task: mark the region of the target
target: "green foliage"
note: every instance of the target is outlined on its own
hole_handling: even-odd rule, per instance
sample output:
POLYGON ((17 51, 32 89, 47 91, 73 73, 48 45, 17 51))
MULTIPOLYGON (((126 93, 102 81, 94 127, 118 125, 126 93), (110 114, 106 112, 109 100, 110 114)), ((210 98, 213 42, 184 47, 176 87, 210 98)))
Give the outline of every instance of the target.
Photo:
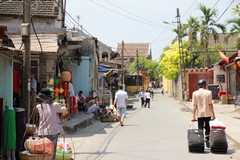
POLYGON ((135 59, 135 61, 128 67, 128 71, 131 73, 133 73, 137 71, 137 69, 142 70, 147 70, 147 73, 150 78, 150 80, 158 80, 159 78, 160 71, 156 68, 158 68, 158 62, 148 59, 149 58, 138 57, 138 66, 137 63, 137 59, 135 59))
POLYGON ((240 47, 240 38, 237 38, 236 43, 235 41, 235 46, 239 51, 240 47))
POLYGON ((233 13, 235 16, 235 14, 240 16, 240 3, 238 3, 235 7, 234 9, 233 7, 233 13))
POLYGON ((179 50, 178 43, 175 43, 173 44, 167 48, 165 50, 159 64, 160 72, 160 76, 164 76, 168 79, 176 79, 177 77, 177 73, 178 73, 180 69, 178 68, 180 67, 179 62, 180 62, 179 55, 179 50))

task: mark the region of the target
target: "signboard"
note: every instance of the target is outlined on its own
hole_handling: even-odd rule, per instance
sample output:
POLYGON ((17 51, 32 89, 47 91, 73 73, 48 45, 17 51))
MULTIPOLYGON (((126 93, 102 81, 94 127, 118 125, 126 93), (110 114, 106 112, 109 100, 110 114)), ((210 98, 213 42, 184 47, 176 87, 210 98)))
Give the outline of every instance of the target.
POLYGON ((218 77, 216 78, 220 81, 218 82, 225 83, 225 75, 224 74, 220 74, 216 76, 218 77))
POLYGON ((212 98, 213 100, 217 100, 218 99, 219 85, 217 84, 209 84, 208 87, 208 89, 212 91, 212 98))

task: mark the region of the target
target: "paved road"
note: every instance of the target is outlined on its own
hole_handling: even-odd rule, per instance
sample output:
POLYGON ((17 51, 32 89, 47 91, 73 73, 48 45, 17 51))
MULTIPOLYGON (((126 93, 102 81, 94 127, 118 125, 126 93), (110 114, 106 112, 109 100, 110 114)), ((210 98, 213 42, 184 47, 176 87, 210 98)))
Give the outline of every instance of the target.
POLYGON ((212 154, 209 149, 205 149, 205 153, 189 153, 187 146, 187 129, 188 129, 191 117, 191 113, 180 103, 172 98, 166 95, 155 94, 155 98, 151 103, 151 108, 141 108, 138 101, 134 101, 134 109, 129 109, 124 128, 117 123, 102 123, 96 120, 94 124, 70 136, 67 136, 67 141, 72 145, 75 152, 75 160, 154 160, 174 160, 178 159, 189 160, 227 160, 229 159, 240 160, 240 151, 233 143, 229 141, 229 149, 227 154, 212 154))

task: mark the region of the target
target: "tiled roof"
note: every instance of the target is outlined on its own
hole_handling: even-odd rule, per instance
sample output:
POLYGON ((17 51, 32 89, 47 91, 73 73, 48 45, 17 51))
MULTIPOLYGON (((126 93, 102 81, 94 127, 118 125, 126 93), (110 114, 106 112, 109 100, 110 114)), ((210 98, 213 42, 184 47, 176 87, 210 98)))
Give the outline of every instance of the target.
MULTIPOLYGON (((124 56, 134 56, 135 58, 136 54, 136 53, 138 49, 138 55, 141 56, 146 56, 150 55, 150 44, 148 43, 124 43, 124 48, 125 48, 124 52, 124 56)), ((117 52, 120 53, 121 53, 122 45, 121 43, 118 43, 117 48, 117 52)))
MULTIPOLYGON (((54 12, 54 1, 31 1, 31 15, 33 16, 52 17, 56 17, 55 13, 54 12)), ((23 15, 23 1, 3 1, 5 2, 0 2, 0 15, 11 16, 16 16, 23 15)))

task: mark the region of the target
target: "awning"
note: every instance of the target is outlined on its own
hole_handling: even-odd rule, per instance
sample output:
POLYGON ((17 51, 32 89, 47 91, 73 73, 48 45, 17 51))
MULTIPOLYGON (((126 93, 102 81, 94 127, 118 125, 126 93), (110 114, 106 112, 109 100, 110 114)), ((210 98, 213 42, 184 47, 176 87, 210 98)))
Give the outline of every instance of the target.
POLYGON ((102 66, 98 66, 98 70, 101 71, 109 71, 110 69, 102 66))
MULTIPOLYGON (((41 48, 42 46, 42 51, 45 52, 57 52, 59 47, 57 43, 58 41, 58 39, 57 34, 38 34, 38 38, 37 40, 37 37, 35 35, 31 35, 31 51, 40 52, 41 52, 41 48), (40 45, 38 40, 39 38, 41 45, 40 47, 40 45)), ((22 36, 20 35, 9 35, 9 37, 13 42, 16 48, 18 48, 22 47, 22 49, 24 49, 24 45, 22 43, 22 36)))

